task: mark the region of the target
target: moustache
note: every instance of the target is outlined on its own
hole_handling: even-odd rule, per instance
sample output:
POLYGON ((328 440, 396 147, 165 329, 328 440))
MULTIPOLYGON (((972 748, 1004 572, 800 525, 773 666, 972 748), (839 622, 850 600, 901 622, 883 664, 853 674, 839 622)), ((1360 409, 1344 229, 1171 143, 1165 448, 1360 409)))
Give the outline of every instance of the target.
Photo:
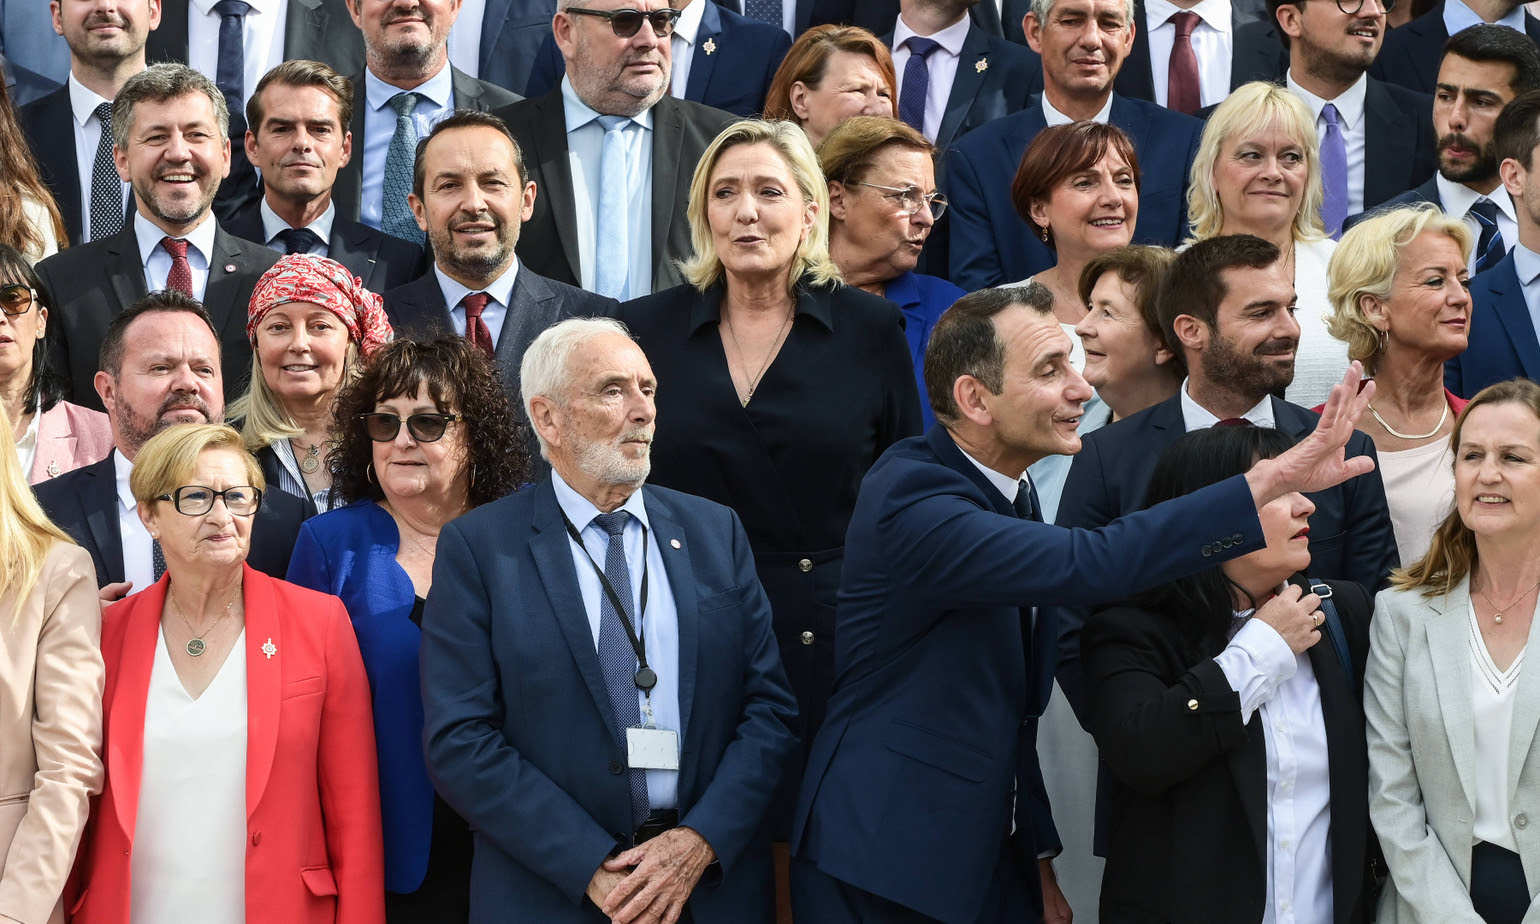
POLYGON ((1437 144, 1437 149, 1440 153, 1457 144, 1462 147, 1474 151, 1481 151, 1481 146, 1472 139, 1462 133, 1454 132, 1445 135, 1439 138, 1437 144))
POLYGON ((420 6, 412 9, 400 11, 387 15, 381 24, 387 26, 403 19, 421 19, 430 29, 434 21, 432 16, 420 6))
POLYGON ((89 29, 104 25, 109 25, 127 29, 128 23, 121 15, 114 13, 100 13, 94 14, 85 21, 84 28, 89 29))
POLYGON ((647 427, 623 433, 620 438, 620 442, 641 441, 645 441, 650 444, 653 438, 653 427, 647 427))
POLYGON ((213 421, 212 413, 206 402, 196 395, 184 394, 176 394, 167 398, 160 407, 157 417, 162 417, 168 413, 179 410, 194 410, 202 414, 207 421, 213 421))
POLYGON ((1253 351, 1255 355, 1261 356, 1278 355, 1295 352, 1299 342, 1297 338, 1275 338, 1258 345, 1253 351))

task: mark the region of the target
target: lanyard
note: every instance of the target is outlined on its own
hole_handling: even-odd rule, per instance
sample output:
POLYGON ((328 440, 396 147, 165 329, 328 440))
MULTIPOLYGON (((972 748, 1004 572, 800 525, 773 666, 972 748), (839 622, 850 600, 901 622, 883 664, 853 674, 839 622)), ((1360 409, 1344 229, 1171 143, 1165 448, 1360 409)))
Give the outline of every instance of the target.
MULTIPOLYGON (((569 536, 581 548, 599 580, 602 588, 617 613, 638 661, 638 668, 634 676, 635 686, 649 697, 657 682, 657 675, 647 664, 645 649, 645 637, 634 628, 620 597, 602 569, 588 552, 576 528, 563 511, 562 518, 569 536)), ((647 600, 648 576, 646 561, 648 549, 648 531, 643 524, 643 573, 640 586, 640 600, 638 624, 644 615, 647 600)))

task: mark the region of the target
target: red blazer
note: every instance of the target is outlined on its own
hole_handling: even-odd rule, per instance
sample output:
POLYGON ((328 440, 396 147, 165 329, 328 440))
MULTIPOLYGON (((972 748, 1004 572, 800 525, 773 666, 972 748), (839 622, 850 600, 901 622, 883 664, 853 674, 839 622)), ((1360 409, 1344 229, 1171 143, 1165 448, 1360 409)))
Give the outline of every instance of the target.
MULTIPOLYGON (((345 608, 339 599, 280 581, 245 566, 244 581, 249 713, 246 794, 248 826, 245 896, 247 921, 289 924, 380 924, 384 921, 383 850, 370 693, 361 657, 345 608)), ((71 911, 74 924, 129 924, 131 861, 139 790, 147 693, 167 583, 166 578, 112 606, 103 614, 105 787, 94 801, 72 895, 71 911)))

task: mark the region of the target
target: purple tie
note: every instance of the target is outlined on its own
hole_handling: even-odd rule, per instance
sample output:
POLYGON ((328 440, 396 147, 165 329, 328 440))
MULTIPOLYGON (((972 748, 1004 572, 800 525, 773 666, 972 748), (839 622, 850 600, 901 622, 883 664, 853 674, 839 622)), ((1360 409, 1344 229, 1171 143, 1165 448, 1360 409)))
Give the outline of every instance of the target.
POLYGON ((1321 215, 1327 233, 1334 239, 1340 238, 1343 224, 1348 214, 1348 172, 1345 142, 1339 122, 1339 112, 1333 104, 1327 103, 1320 114, 1326 123, 1325 132, 1320 145, 1320 151, 1324 196, 1321 215))
POLYGON ((924 119, 929 86, 928 55, 940 47, 937 41, 916 36, 912 36, 904 42, 911 55, 905 65, 900 94, 899 118, 917 131, 924 133, 924 119))

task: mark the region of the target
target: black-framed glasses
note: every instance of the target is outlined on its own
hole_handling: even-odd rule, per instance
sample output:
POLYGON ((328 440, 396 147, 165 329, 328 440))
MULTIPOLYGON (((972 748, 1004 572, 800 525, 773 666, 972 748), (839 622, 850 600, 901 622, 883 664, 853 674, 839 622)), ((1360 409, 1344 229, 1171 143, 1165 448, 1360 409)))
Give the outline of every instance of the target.
MULTIPOLYGON (((417 413, 408 416, 405 421, 409 433, 417 442, 435 442, 443 437, 449 424, 466 419, 463 414, 417 413)), ((358 415, 364 422, 367 435, 374 442, 390 442, 396 439, 404 419, 393 413, 375 412, 358 415)))
POLYGON ((218 492, 209 486, 189 485, 178 488, 174 493, 158 495, 155 500, 171 501, 179 513, 188 516, 201 516, 210 512, 216 499, 221 499, 231 514, 239 516, 251 516, 259 509, 263 491, 251 485, 233 486, 218 492))
POLYGON ((944 195, 936 192, 928 194, 922 193, 919 187, 912 185, 901 188, 863 182, 853 182, 847 185, 870 187, 885 191, 884 198, 894 199, 906 215, 915 215, 923 205, 928 205, 933 219, 938 219, 945 212, 948 202, 944 195))
MULTIPOLYGON (((1353 16, 1359 14, 1365 4, 1366 0, 1335 0, 1337 6, 1344 15, 1353 16)), ((1377 4, 1384 13, 1390 13, 1396 6, 1396 0, 1376 0, 1377 4)))
POLYGON ((27 313, 38 300, 37 292, 29 286, 22 284, 7 284, 0 287, 0 310, 8 317, 15 317, 27 313))
POLYGON ((653 33, 659 37, 666 37, 672 34, 676 22, 682 14, 682 10, 670 8, 648 11, 634 9, 608 10, 600 10, 587 8, 569 7, 565 12, 607 19, 615 35, 619 37, 628 38, 635 36, 639 31, 644 18, 650 23, 653 33))

